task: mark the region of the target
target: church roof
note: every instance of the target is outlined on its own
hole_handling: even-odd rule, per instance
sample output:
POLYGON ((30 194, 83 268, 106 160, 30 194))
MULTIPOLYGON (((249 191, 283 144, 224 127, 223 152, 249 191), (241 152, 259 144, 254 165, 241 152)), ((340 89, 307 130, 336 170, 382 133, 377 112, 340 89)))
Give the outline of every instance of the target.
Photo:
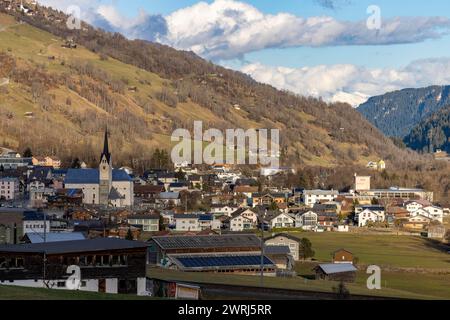
MULTIPOLYGON (((69 169, 66 176, 65 181, 66 184, 99 184, 99 169, 69 169)), ((131 181, 131 178, 124 170, 114 169, 112 171, 112 181, 117 182, 127 181, 131 181)))

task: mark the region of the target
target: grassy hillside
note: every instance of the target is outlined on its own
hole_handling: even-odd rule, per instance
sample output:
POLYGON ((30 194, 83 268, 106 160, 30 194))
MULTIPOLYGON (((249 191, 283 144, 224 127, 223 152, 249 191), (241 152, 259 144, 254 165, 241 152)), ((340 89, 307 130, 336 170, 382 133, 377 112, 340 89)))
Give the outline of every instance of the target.
POLYGON ((192 129, 194 120, 203 120, 205 127, 228 128, 279 128, 281 132, 281 144, 284 164, 317 165, 331 167, 341 164, 365 164, 369 159, 387 158, 396 163, 413 157, 395 146, 348 105, 340 104, 328 105, 316 99, 299 97, 255 82, 245 75, 216 66, 190 53, 180 52, 170 48, 141 41, 129 41, 119 35, 113 35, 85 26, 83 31, 69 31, 78 44, 78 49, 62 48, 67 31, 62 24, 51 23, 42 16, 16 18, 0 13, 0 77, 10 78, 10 84, 1 87, 0 103, 1 145, 22 149, 32 145, 36 154, 53 153, 68 161, 76 155, 89 162, 95 162, 102 131, 107 123, 111 130, 116 163, 131 164, 148 158, 155 147, 170 149, 170 136, 175 127, 192 129))

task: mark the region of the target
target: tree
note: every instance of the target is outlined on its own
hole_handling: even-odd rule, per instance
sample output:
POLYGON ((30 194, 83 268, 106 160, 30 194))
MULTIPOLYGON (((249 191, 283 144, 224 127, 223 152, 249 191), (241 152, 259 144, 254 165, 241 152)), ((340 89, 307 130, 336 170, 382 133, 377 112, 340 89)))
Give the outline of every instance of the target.
POLYGON ((273 201, 270 205, 269 208, 270 211, 274 211, 278 210, 278 208, 277 203, 273 201))
POLYGON ((185 174, 181 169, 181 167, 175 174, 175 178, 179 179, 177 180, 180 181, 184 181, 186 179, 185 174))
POLYGON ((128 240, 132 241, 133 240, 134 240, 133 234, 132 233, 131 228, 129 228, 126 235, 125 239, 128 240))
POLYGON ((314 257, 315 253, 315 252, 312 248, 312 244, 310 240, 307 238, 302 238, 300 242, 299 252, 299 256, 303 258, 303 260, 314 257))
POLYGON ((71 168, 76 169, 80 169, 81 167, 81 163, 79 159, 80 158, 76 158, 72 161, 71 168))
POLYGON ((337 297, 337 299, 342 300, 347 299, 350 297, 350 293, 348 289, 346 287, 343 281, 341 281, 337 287, 333 287, 333 291, 336 293, 337 297))
POLYGON ((23 153, 23 157, 28 158, 34 157, 33 156, 33 154, 30 148, 28 146, 23 153))

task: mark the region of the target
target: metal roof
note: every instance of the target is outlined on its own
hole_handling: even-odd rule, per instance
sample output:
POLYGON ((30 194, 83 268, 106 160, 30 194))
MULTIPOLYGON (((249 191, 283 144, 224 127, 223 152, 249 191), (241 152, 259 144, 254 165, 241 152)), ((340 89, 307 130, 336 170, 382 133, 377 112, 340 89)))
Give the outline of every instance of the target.
POLYGON ((27 244, 9 245, 0 245, 0 253, 39 253, 54 254, 77 253, 99 251, 105 251, 126 249, 145 248, 149 245, 145 243, 136 241, 131 241, 112 238, 97 238, 95 239, 68 241, 27 244))
MULTIPOLYGON (((55 232, 50 232, 52 233, 47 233, 45 236, 46 242, 56 242, 67 241, 84 240, 86 239, 83 233, 79 232, 64 232, 59 233, 55 232)), ((43 243, 44 241, 44 234, 42 233, 27 233, 25 236, 29 239, 31 243, 43 243)))
POLYGON ((150 238, 153 240, 163 249, 180 249, 213 248, 228 248, 226 247, 234 248, 247 247, 260 248, 261 242, 257 236, 253 234, 227 234, 225 235, 220 235, 174 236, 158 236, 150 238))
MULTIPOLYGON (((99 169, 69 169, 66 176, 65 181, 66 184, 99 184, 99 169)), ((112 181, 131 181, 131 177, 125 172, 127 171, 116 169, 112 169, 112 181)))
POLYGON ((319 264, 319 268, 323 270, 326 274, 331 274, 347 272, 353 272, 358 270, 350 263, 338 263, 336 264, 319 264))
POLYGON ((283 246, 271 245, 267 245, 269 246, 265 246, 264 251, 265 254, 290 254, 290 250, 288 246, 283 246))

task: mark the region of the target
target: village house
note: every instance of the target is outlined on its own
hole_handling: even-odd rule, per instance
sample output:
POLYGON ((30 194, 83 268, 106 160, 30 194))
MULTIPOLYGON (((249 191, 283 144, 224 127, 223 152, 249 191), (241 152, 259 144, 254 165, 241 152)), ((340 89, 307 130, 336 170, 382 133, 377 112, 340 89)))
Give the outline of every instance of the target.
POLYGON ((303 201, 305 205, 310 207, 312 208, 315 204, 324 202, 333 201, 336 199, 339 194, 339 192, 335 190, 304 190, 303 193, 303 201))
POLYGON ((23 214, 23 218, 22 222, 23 226, 22 230, 24 235, 28 233, 50 233, 50 219, 44 213, 35 211, 25 211, 23 214))
POLYGON ((286 203, 287 201, 288 195, 287 195, 283 193, 254 193, 252 196, 252 201, 253 207, 260 206, 264 206, 268 207, 269 206, 273 203, 278 204, 286 203))
POLYGON ((294 228, 295 226, 295 220, 293 217, 286 213, 282 212, 273 212, 264 217, 264 220, 268 222, 268 225, 272 228, 294 228))
POLYGON ((16 178, 0 178, 0 200, 12 200, 16 199, 19 195, 19 194, 20 188, 19 190, 20 183, 18 179, 16 178))
POLYGON ((432 220, 430 217, 422 215, 417 215, 409 218, 405 221, 403 222, 402 226, 407 229, 411 229, 420 231, 425 229, 431 222, 432 220))
POLYGON ((143 232, 154 232, 159 231, 159 228, 160 216, 156 214, 152 215, 130 215, 128 218, 127 223, 130 225, 135 226, 139 226, 143 232))
POLYGON ((295 216, 295 227, 297 228, 301 228, 305 230, 312 230, 317 226, 318 222, 318 214, 312 211, 308 211, 308 212, 301 213, 297 213, 295 216))
POLYGON ((175 214, 174 217, 176 227, 175 228, 176 231, 201 231, 201 228, 199 222, 199 216, 196 214, 175 214))
POLYGON ((213 204, 212 204, 210 209, 211 213, 215 214, 216 215, 226 215, 231 217, 232 213, 236 211, 240 207, 232 205, 213 204))
POLYGON ((332 262, 335 263, 348 263, 353 264, 354 258, 353 253, 352 253, 349 251, 344 249, 340 249, 332 253, 332 262))
POLYGON ((294 259, 296 261, 300 260, 299 252, 300 248, 300 239, 288 234, 284 233, 279 233, 281 234, 276 234, 272 236, 265 239, 265 245, 268 246, 286 246, 290 249, 290 254, 294 259))
POLYGON ((383 211, 378 210, 374 210, 367 208, 356 215, 359 227, 363 227, 367 226, 369 222, 375 223, 377 222, 381 222, 385 221, 385 213, 383 208, 383 211))

